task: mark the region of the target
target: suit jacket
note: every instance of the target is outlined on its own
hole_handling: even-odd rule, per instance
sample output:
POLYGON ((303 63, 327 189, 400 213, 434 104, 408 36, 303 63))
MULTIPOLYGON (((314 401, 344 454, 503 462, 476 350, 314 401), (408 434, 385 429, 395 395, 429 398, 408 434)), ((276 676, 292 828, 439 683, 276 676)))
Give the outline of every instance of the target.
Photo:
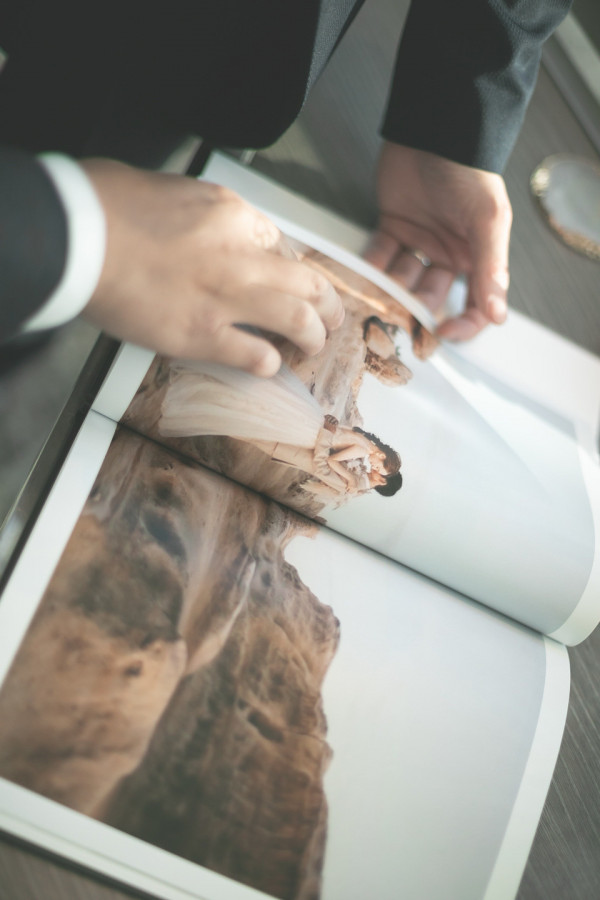
MULTIPOLYGON (((107 0, 91 8, 77 0, 4 0, 0 14, 0 44, 8 50, 9 60, 0 77, 0 185, 0 235, 12 235, 0 244, 0 337, 10 335, 25 318, 42 305, 62 273, 66 232, 57 194, 29 154, 51 149, 74 155, 103 154, 154 167, 183 134, 198 134, 216 146, 263 147, 275 141, 297 117, 309 90, 363 0, 172 0, 168 8, 107 0), (156 151, 156 158, 134 156, 141 145, 156 151)), ((543 42, 566 14, 571 0, 413 0, 402 38, 382 133, 391 140, 433 152, 467 164, 501 172, 516 138, 536 77, 543 42)))
POLYGON ((0 147, 0 338, 9 337, 17 331, 22 323, 40 307, 60 280, 65 263, 67 240, 67 222, 63 207, 50 178, 30 153, 7 147, 0 147))

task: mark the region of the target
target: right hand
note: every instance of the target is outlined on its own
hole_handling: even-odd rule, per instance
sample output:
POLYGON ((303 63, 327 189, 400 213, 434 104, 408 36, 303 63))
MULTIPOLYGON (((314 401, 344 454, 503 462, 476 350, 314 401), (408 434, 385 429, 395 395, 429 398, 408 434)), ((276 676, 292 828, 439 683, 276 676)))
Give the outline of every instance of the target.
POLYGON ((468 278, 468 294, 465 310, 458 316, 444 320, 435 331, 437 336, 451 340, 471 339, 490 323, 501 324, 506 318, 509 277, 508 262, 512 212, 504 181, 500 175, 460 164, 428 152, 387 142, 383 145, 378 172, 379 223, 366 256, 369 261, 411 290, 435 313, 442 309, 449 289, 457 274, 466 274, 468 278), (414 254, 415 249, 431 259, 432 265, 425 269, 414 254))
POLYGON ((217 361, 266 377, 276 374, 281 362, 280 354, 266 338, 235 326, 250 326, 286 337, 309 356, 322 350, 328 331, 340 327, 344 314, 341 299, 326 277, 299 262, 275 224, 228 189, 182 176, 142 171, 111 160, 95 159, 81 163, 96 190, 105 212, 107 224, 106 256, 99 283, 82 315, 110 334, 169 356, 217 361))

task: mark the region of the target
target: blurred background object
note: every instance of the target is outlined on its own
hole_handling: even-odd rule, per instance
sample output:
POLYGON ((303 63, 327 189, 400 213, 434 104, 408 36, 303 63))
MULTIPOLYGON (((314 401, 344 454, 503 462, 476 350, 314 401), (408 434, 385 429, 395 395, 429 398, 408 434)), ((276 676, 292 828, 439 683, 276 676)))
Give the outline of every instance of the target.
MULTIPOLYGON (((579 157, 566 152, 543 160, 531 176, 531 189, 551 227, 562 240, 573 249, 593 259, 600 259, 600 170, 590 157, 579 157)), ((545 64, 596 150, 600 153, 600 4, 595 0, 575 0, 572 12, 557 30, 545 52, 545 64)))
POLYGON ((565 154, 548 157, 535 170, 531 179, 531 188, 550 226, 567 245, 592 259, 600 260, 600 167, 586 159, 565 154))

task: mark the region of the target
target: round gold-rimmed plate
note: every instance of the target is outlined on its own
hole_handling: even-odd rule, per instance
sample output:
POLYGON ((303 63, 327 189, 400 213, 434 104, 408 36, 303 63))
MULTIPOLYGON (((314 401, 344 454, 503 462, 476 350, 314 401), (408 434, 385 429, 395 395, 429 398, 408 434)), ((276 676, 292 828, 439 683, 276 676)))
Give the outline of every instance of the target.
POLYGON ((592 161, 575 155, 561 154, 546 158, 534 171, 530 181, 531 191, 537 199, 550 226, 568 246, 593 259, 600 261, 600 166, 592 161))

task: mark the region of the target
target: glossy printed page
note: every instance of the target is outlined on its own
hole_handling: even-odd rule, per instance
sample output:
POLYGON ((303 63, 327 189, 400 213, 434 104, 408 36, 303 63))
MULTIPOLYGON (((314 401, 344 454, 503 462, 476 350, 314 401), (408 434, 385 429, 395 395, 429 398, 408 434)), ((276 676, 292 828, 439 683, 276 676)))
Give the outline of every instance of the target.
POLYGON ((123 384, 142 384, 121 419, 126 425, 227 476, 392 558, 537 630, 571 643, 584 639, 600 618, 600 560, 597 523, 600 512, 600 468, 580 443, 573 423, 444 350, 420 321, 417 302, 359 260, 321 241, 319 251, 296 240, 293 247, 305 263, 327 274, 343 298, 347 313, 342 327, 328 337, 324 351, 309 359, 287 343, 280 343, 284 364, 279 374, 267 381, 217 365, 156 358, 147 370, 149 359, 125 348, 95 406, 102 412, 123 414, 123 384))
POLYGON ((0 822, 5 829, 162 897, 234 900, 263 896, 282 898, 366 896, 464 900, 514 896, 538 820, 560 742, 568 698, 568 671, 565 649, 126 430, 91 414, 9 583, 0 609, 3 673, 0 694, 0 822))

